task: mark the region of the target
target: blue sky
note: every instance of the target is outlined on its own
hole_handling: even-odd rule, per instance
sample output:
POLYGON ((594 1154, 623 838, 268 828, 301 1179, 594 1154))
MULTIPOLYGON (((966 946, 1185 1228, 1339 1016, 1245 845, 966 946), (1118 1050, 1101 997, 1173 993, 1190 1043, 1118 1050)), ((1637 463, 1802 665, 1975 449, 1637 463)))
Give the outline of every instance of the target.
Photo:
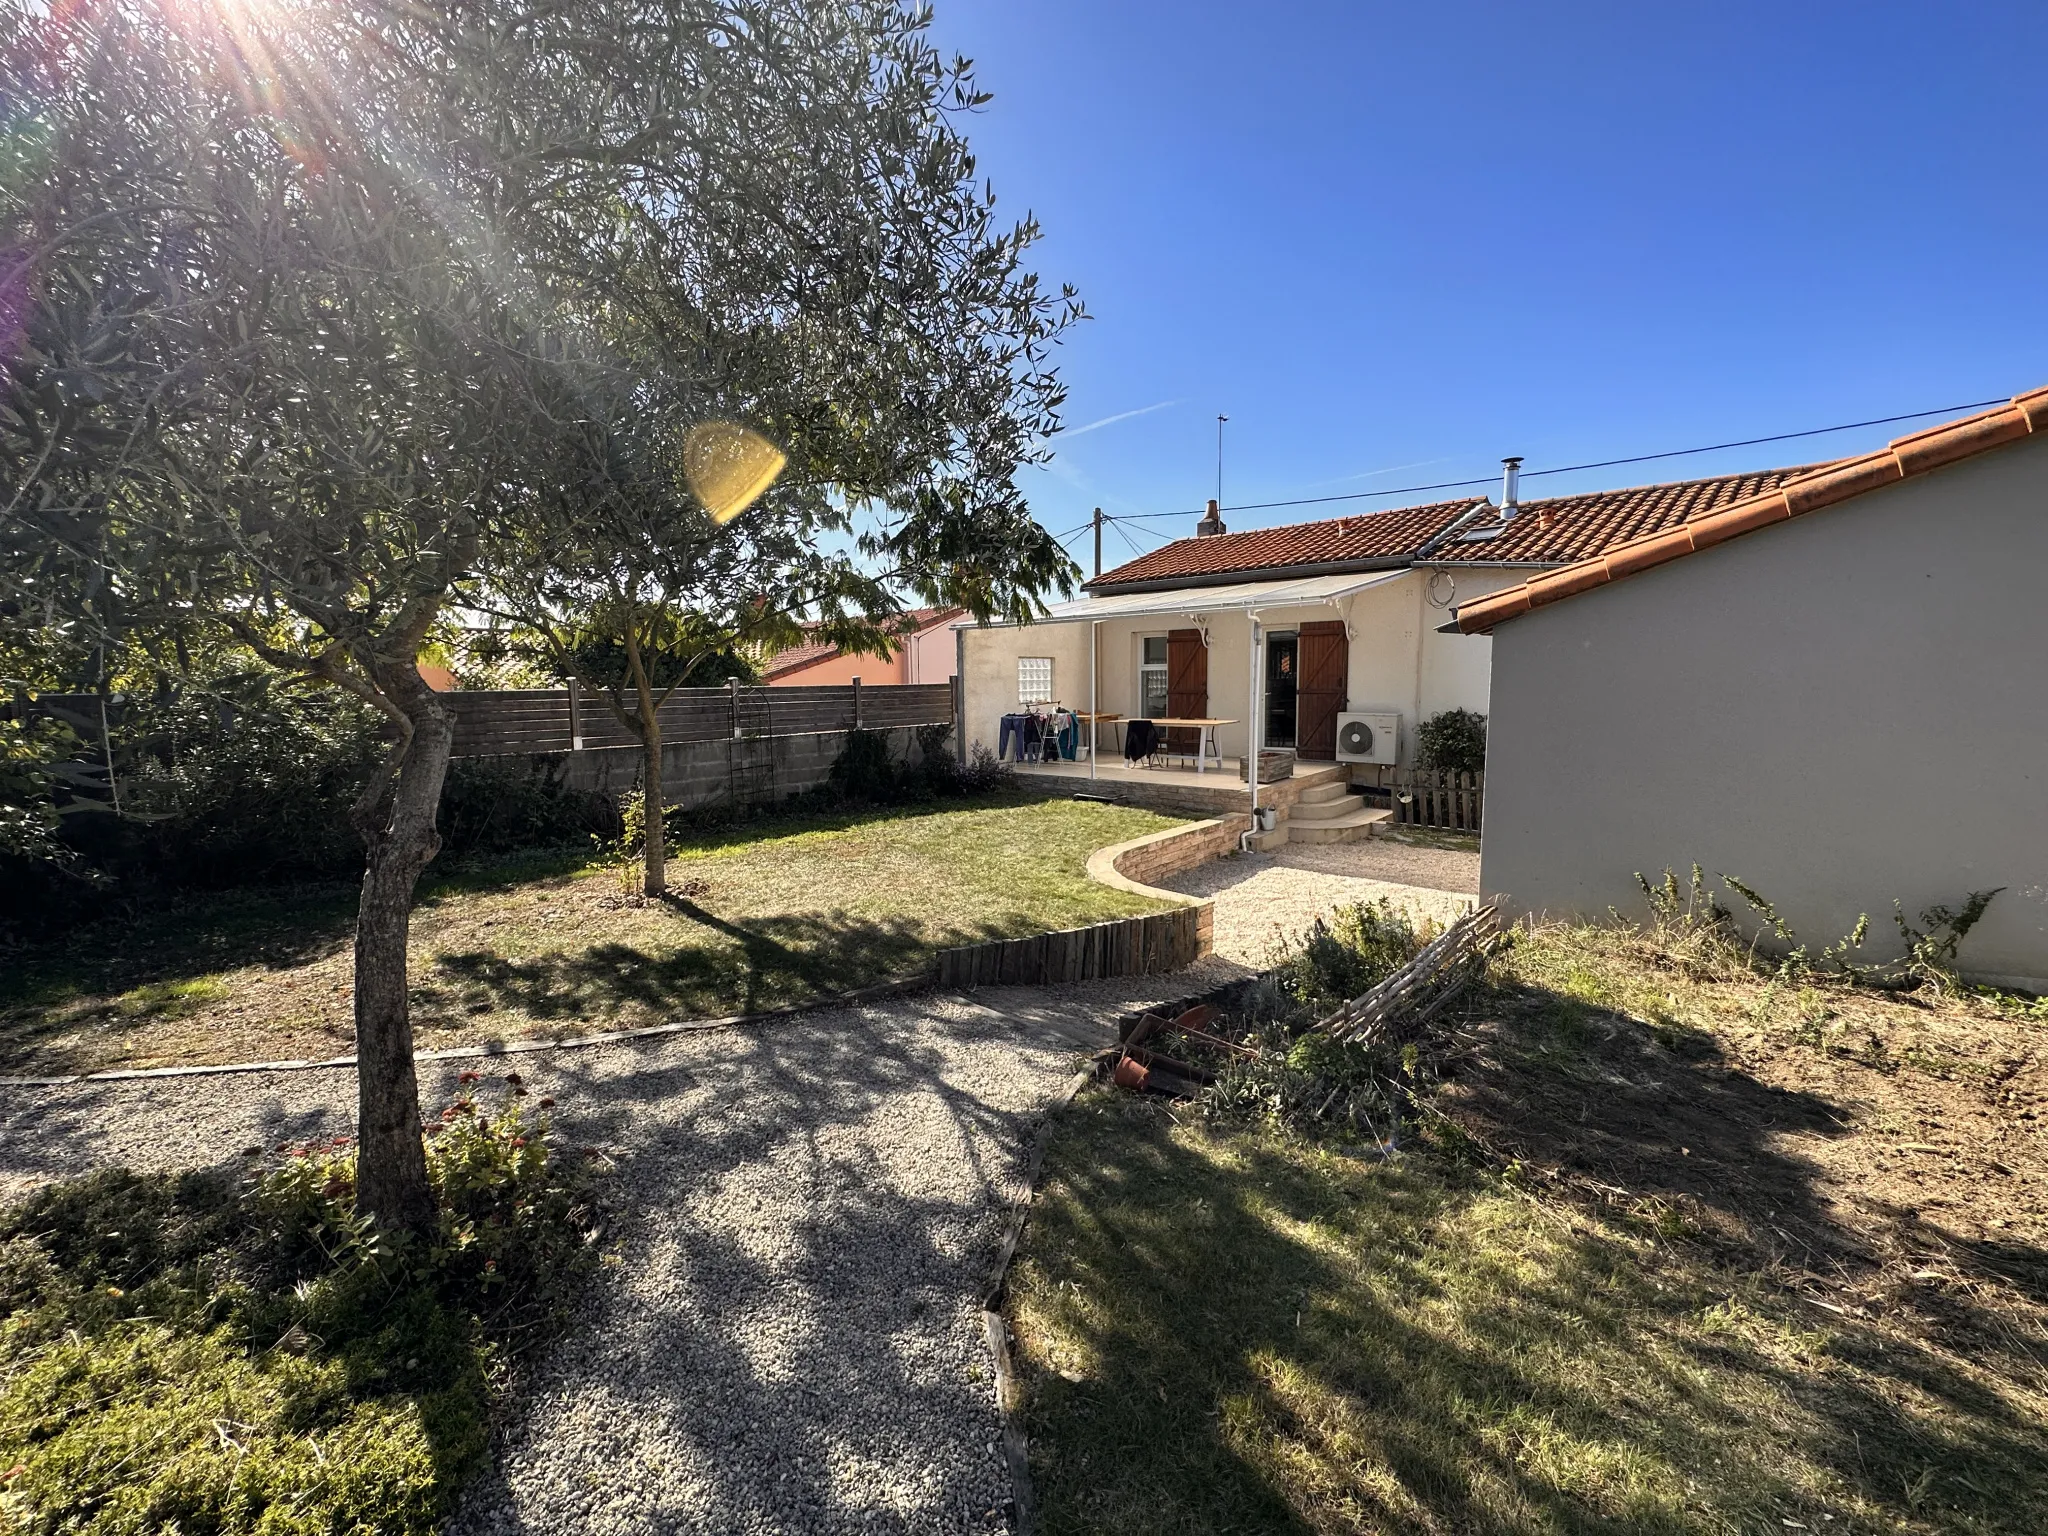
MULTIPOLYGON (((1093 315, 1061 351, 1071 397, 1055 463, 1025 480, 1041 523, 1062 533, 1099 505, 1119 514, 1182 512, 1215 493, 1215 415, 1226 412, 1225 505, 1492 475, 1510 452, 1536 470, 1988 399, 2048 383, 2048 207, 2038 166, 2047 102, 2048 7, 2005 3, 1693 5, 1299 3, 1256 7, 1184 0, 937 0, 937 41, 972 57, 994 100, 967 129, 1003 208, 1044 222, 1038 270, 1079 287, 1093 315)), ((1653 481, 1858 452, 1922 422, 1529 483, 1525 495, 1653 481)), ((1226 516, 1232 529, 1436 498, 1432 495, 1226 516)), ((1191 530, 1193 517, 1125 525, 1142 548, 1191 530)), ((1131 552, 1110 533, 1105 566, 1131 552)))

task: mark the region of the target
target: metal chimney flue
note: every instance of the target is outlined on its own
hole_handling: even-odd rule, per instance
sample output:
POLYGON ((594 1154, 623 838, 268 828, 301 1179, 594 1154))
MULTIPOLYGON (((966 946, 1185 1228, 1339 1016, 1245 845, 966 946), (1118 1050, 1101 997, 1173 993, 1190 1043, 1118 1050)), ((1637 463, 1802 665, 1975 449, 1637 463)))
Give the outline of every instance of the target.
POLYGON ((1501 509, 1502 521, 1511 520, 1519 510, 1519 476, 1522 459, 1518 457, 1507 457, 1502 460, 1503 467, 1501 509))

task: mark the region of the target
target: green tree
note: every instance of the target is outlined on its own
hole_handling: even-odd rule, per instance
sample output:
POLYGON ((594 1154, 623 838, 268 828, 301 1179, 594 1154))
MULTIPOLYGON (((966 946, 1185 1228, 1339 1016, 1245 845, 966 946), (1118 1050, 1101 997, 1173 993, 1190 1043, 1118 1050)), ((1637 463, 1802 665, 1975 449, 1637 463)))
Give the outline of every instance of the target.
POLYGON ((45 5, 0 0, 0 95, 10 115, 1 164, 0 597, 87 633, 140 624, 214 624, 281 671, 359 695, 387 718, 393 743, 355 809, 368 854, 355 947, 361 1207, 390 1225, 429 1221, 404 959, 413 887, 431 857, 452 723, 417 671, 421 646, 467 585, 553 556, 562 519, 619 483, 640 498, 687 475, 689 432, 709 421, 751 421, 789 453, 776 514, 815 532, 836 529, 873 571, 984 612, 1024 613, 1070 573, 1063 552, 1030 521, 1013 474, 1055 427, 1060 394, 1046 351, 1077 310, 1021 267, 1034 228, 997 226, 956 120, 980 101, 964 63, 939 60, 919 9, 878 0, 580 0, 415 7, 391 1, 45 5))

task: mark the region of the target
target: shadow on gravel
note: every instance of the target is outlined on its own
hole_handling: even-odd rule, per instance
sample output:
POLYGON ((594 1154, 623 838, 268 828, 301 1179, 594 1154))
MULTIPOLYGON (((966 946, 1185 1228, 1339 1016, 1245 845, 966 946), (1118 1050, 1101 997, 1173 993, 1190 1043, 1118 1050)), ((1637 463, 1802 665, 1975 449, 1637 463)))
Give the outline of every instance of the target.
POLYGON ((998 1431, 977 1308, 1022 1147, 1046 1097, 1072 1061, 1072 1046, 995 1011, 948 1009, 920 1000, 723 1034, 686 1064, 662 1066, 658 1049, 632 1074, 557 1057, 549 1090, 573 1115, 574 1134, 623 1146, 621 1251, 583 1327, 557 1351, 528 1415, 452 1530, 554 1532, 602 1521, 618 1528, 721 1531, 880 1528, 1006 1530, 1007 1480, 992 1447, 998 1431))

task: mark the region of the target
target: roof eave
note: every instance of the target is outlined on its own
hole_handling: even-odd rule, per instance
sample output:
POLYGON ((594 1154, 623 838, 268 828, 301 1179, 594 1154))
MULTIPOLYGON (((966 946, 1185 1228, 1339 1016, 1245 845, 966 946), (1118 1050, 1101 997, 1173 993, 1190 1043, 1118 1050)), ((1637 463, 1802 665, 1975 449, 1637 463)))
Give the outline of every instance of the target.
POLYGON ((1104 582, 1099 580, 1083 583, 1083 589, 1096 597, 1171 591, 1194 587, 1226 586, 1266 580, 1360 573, 1406 568, 1416 563, 1413 554, 1405 553, 1369 559, 1276 565, 1133 582, 1104 582))

